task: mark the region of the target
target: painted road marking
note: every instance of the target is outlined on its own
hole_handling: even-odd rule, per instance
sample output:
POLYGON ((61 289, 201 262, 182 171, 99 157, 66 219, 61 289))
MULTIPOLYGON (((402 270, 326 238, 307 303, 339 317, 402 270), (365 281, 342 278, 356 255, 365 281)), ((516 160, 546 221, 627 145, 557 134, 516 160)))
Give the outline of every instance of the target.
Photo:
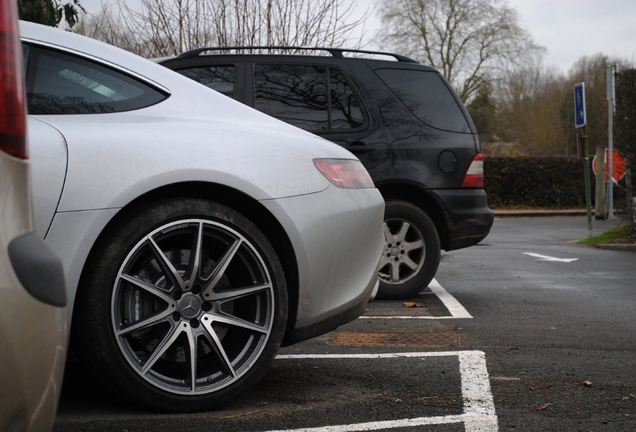
POLYGON ((449 311, 452 316, 413 316, 409 315, 403 316, 382 316, 364 315, 359 318, 362 319, 414 319, 418 320, 425 319, 460 319, 473 318, 461 304, 438 283, 436 279, 433 279, 428 286, 428 287, 442 302, 449 311))
POLYGON ((484 352, 480 351, 451 351, 449 352, 424 352, 402 353, 372 354, 320 354, 278 355, 275 359, 388 359, 455 356, 459 357, 459 364, 461 379, 461 390, 464 403, 463 408, 463 414, 431 417, 424 417, 386 421, 285 430, 269 431, 270 432, 335 432, 368 431, 415 427, 426 425, 451 424, 464 423, 465 432, 498 432, 498 422, 491 390, 484 352))
POLYGON ((537 258, 538 258, 538 261, 560 262, 564 262, 567 263, 571 262, 576 261, 579 259, 577 258, 558 258, 539 254, 528 252, 523 252, 523 254, 537 258))

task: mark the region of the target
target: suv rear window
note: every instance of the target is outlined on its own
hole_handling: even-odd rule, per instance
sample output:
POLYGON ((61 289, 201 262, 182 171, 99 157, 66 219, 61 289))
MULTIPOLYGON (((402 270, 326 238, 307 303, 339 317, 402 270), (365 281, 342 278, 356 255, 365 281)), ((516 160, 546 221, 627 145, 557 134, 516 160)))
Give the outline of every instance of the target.
POLYGON ((167 97, 165 94, 120 72, 99 64, 65 53, 32 45, 28 50, 27 74, 27 98, 29 114, 84 114, 122 112, 146 107, 159 102, 167 97))
POLYGON ((429 71, 398 69, 380 69, 375 72, 405 106, 421 121, 433 127, 454 132, 472 133, 463 113, 449 89, 439 76, 437 72, 429 71))
POLYGON ((258 64, 254 66, 255 108, 281 120, 311 132, 343 131, 363 127, 364 119, 360 103, 343 74, 335 68, 323 66, 272 64, 258 64))

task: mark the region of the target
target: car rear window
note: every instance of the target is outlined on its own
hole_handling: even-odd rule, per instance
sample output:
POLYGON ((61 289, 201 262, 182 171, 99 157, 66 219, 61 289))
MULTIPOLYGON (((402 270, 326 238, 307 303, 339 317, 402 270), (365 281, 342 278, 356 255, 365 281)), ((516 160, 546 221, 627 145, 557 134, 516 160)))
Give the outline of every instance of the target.
POLYGON ((254 82, 255 108, 281 120, 311 132, 336 132, 359 128, 364 125, 364 118, 361 106, 351 87, 343 74, 336 68, 316 65, 256 64, 254 68, 254 82))
POLYGON ((468 123, 454 96, 437 72, 429 71, 398 69, 380 69, 375 72, 389 88, 400 100, 418 119, 432 127, 455 132, 471 133, 468 123))
POLYGON ((179 73, 223 94, 230 97, 234 97, 235 79, 235 66, 207 66, 205 67, 197 67, 175 70, 179 73))
POLYGON ((81 114, 110 113, 134 110, 152 105, 165 99, 167 95, 123 73, 89 60, 65 53, 32 45, 28 51, 27 72, 26 71, 28 113, 33 114, 81 114))

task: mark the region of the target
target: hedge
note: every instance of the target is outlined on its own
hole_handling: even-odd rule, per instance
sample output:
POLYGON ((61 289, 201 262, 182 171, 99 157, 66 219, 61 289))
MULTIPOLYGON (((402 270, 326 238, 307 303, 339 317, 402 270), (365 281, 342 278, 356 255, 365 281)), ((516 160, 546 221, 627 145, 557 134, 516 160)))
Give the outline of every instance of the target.
MULTIPOLYGON (((489 207, 494 208, 534 207, 559 209, 570 208, 585 208, 586 204, 583 162, 577 158, 557 156, 500 157, 486 156, 484 160, 484 188, 488 195, 489 207)), ((614 187, 614 203, 615 209, 624 211, 627 221, 634 221, 636 217, 629 212, 634 208, 628 205, 627 192, 636 192, 632 186, 636 181, 636 69, 627 69, 620 72, 617 77, 616 94, 616 109, 614 117, 614 146, 627 158, 628 168, 632 168, 631 185, 627 185, 627 176, 614 187)), ((595 206, 595 177, 591 169, 592 157, 590 158, 591 203, 595 206)), ((636 224, 632 225, 632 235, 636 238, 636 224)))
MULTIPOLYGON (((631 185, 628 185, 627 190, 633 197, 634 189, 634 177, 636 177, 636 69, 627 69, 618 74, 616 89, 616 110, 614 116, 614 140, 615 148, 619 150, 626 158, 627 162, 627 168, 631 169, 631 185)), ((625 209, 626 219, 631 222, 635 221, 636 217, 633 205, 628 205, 629 200, 625 199, 619 202, 619 206, 625 209)), ((636 238, 636 223, 632 223, 631 230, 631 236, 636 238)))
MULTIPOLYGON (((586 207, 584 172, 583 161, 576 158, 572 158, 556 156, 535 156, 531 157, 484 157, 484 188, 488 195, 489 206, 493 209, 523 207, 565 209, 586 207)), ((590 167, 591 202, 594 207, 595 195, 595 179, 591 167, 592 158, 589 159, 590 167)), ((614 201, 620 200, 624 193, 621 188, 614 188, 614 201)))

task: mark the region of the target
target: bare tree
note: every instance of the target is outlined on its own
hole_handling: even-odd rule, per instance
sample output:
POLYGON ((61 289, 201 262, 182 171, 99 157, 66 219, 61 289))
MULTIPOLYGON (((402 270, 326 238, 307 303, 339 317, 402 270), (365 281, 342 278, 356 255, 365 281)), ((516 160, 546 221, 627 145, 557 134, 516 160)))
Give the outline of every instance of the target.
POLYGON ((458 92, 462 100, 469 102, 483 83, 499 76, 511 67, 520 65, 525 60, 541 52, 543 49, 534 44, 531 35, 520 26, 516 11, 508 7, 500 0, 380 0, 379 12, 383 22, 383 28, 379 34, 382 47, 409 55, 440 70, 458 92))
MULTIPOLYGON (((369 12, 354 20, 354 11, 356 4, 343 0, 141 0, 139 8, 130 7, 125 0, 116 0, 112 5, 106 4, 101 12, 81 22, 75 31, 116 45, 146 57, 158 57, 175 55, 187 50, 209 46, 319 46, 340 47, 347 43, 357 29, 363 28, 369 12)), ((360 39, 352 44, 359 47, 360 39)))
POLYGON ((570 154, 574 151, 568 145, 568 135, 560 120, 562 103, 567 93, 566 79, 560 71, 553 67, 545 67, 540 63, 517 69, 497 82, 497 90, 498 110, 495 122, 496 135, 505 142, 516 142, 523 153, 535 155, 570 154))

